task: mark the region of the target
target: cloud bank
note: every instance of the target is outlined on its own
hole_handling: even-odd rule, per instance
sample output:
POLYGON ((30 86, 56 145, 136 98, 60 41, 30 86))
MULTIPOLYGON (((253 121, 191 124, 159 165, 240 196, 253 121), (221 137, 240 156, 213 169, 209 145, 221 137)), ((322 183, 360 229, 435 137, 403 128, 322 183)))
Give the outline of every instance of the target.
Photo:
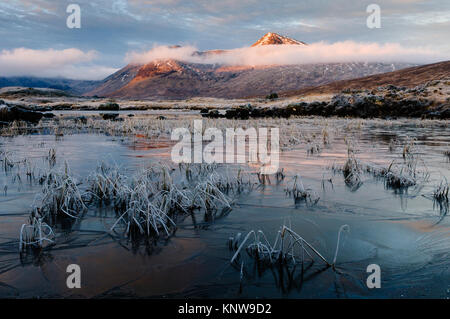
POLYGON ((97 53, 93 51, 84 52, 78 49, 73 48, 61 50, 48 49, 46 50, 38 50, 23 48, 18 48, 11 50, 2 50, 0 53, 0 76, 25 76, 48 77, 59 77, 72 79, 91 80, 97 80, 102 79, 116 71, 116 69, 97 65, 91 62, 97 58, 97 53))
POLYGON ((430 63, 449 59, 449 57, 424 47, 406 48, 396 43, 379 44, 375 43, 359 43, 350 41, 332 43, 318 42, 306 46, 288 45, 270 45, 255 47, 248 47, 222 51, 218 53, 199 53, 194 46, 177 47, 157 46, 146 52, 129 52, 125 58, 128 63, 142 64, 159 59, 172 59, 195 63, 256 66, 261 65, 281 65, 348 62, 381 62, 392 63, 396 62, 409 63, 430 63))
MULTIPOLYGON (((171 59, 194 63, 236 66, 287 65, 298 64, 353 62, 379 62, 392 63, 396 62, 424 64, 450 59, 450 58, 427 47, 407 48, 395 43, 386 44, 368 43, 359 43, 351 41, 331 43, 322 42, 314 43, 306 46, 288 45, 270 45, 255 47, 248 47, 229 50, 200 52, 195 46, 172 47, 166 46, 156 46, 145 52, 128 52, 125 59, 127 63, 142 64, 161 59, 171 59)), ((74 48, 59 50, 51 49, 39 50, 24 48, 18 48, 11 50, 0 50, 0 76, 21 76, 54 77, 83 80, 101 80, 118 70, 93 63, 99 57, 96 51, 84 51, 74 48)))

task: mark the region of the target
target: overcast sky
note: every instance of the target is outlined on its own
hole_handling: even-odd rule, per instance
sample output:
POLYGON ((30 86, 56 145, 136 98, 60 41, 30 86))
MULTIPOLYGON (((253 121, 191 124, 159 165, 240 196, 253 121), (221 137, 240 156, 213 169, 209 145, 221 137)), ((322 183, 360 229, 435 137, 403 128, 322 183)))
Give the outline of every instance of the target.
POLYGON ((57 75, 76 78, 100 78, 125 65, 127 53, 147 51, 156 45, 190 45, 201 50, 241 48, 252 44, 267 32, 276 32, 308 43, 325 42, 332 44, 337 42, 350 41, 358 43, 397 44, 405 48, 430 48, 444 56, 450 56, 450 0, 431 0, 427 1, 413 0, 364 0, 360 1, 350 0, 200 0, 196 1, 178 0, 16 0, 0 0, 0 75, 40 74, 39 64, 46 66, 43 75, 57 75), (81 29, 69 29, 66 25, 67 16, 66 9, 71 2, 81 6, 81 29), (369 29, 366 25, 367 14, 366 9, 373 2, 381 7, 381 29, 369 29))

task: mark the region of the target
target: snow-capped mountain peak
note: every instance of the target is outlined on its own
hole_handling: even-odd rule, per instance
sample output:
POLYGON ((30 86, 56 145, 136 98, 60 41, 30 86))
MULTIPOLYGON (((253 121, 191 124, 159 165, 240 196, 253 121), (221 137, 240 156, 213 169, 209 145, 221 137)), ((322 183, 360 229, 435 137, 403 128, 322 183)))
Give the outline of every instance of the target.
POLYGON ((264 45, 306 45, 306 43, 287 37, 274 33, 270 32, 266 34, 255 43, 252 46, 252 47, 264 45))

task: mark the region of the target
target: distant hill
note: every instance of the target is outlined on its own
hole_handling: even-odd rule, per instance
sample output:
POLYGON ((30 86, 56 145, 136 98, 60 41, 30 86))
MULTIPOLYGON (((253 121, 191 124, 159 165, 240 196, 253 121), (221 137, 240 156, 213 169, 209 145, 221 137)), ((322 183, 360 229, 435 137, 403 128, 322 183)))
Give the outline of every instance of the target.
POLYGON ((450 61, 441 62, 420 66, 412 67, 390 72, 368 76, 360 78, 348 80, 342 80, 323 85, 305 87, 298 90, 287 91, 281 95, 286 96, 323 94, 338 93, 345 89, 355 90, 364 89, 372 89, 380 86, 384 86, 391 84, 400 87, 404 86, 410 88, 435 80, 448 79, 450 78, 450 61))
POLYGON ((42 88, 48 88, 65 91, 74 94, 80 95, 86 92, 90 91, 99 84, 99 81, 92 81, 74 80, 58 78, 50 78, 28 77, 23 76, 21 77, 0 77, 0 88, 7 87, 19 87, 42 88))
POLYGON ((29 96, 36 97, 68 97, 73 95, 70 92, 56 89, 48 88, 42 88, 20 87, 4 87, 0 89, 0 98, 16 98, 31 97, 29 96))

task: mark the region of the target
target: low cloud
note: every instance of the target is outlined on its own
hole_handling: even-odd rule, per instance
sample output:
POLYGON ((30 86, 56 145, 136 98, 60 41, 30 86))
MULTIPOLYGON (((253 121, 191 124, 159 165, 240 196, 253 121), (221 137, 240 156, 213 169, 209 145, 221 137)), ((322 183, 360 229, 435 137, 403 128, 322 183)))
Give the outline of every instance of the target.
POLYGON ((430 63, 448 59, 450 58, 427 47, 407 48, 395 43, 380 44, 374 43, 359 43, 351 41, 331 43, 322 42, 314 43, 306 46, 288 45, 271 45, 255 47, 248 47, 222 51, 218 54, 210 53, 199 54, 198 50, 193 46, 177 47, 157 46, 146 52, 131 52, 127 54, 126 61, 130 63, 142 64, 159 59, 172 59, 195 63, 256 66, 267 65, 281 65, 348 62, 382 62, 391 63, 395 62, 412 63, 430 63))
POLYGON ((17 48, 12 50, 2 50, 0 53, 0 76, 25 76, 48 77, 58 77, 74 79, 91 80, 98 80, 104 78, 117 70, 117 69, 107 67, 94 64, 93 62, 97 57, 97 53, 93 51, 84 52, 78 49, 73 48, 61 50, 48 49, 46 50, 38 50, 23 48, 17 48))
POLYGON ((199 64, 202 59, 195 56, 198 51, 196 47, 190 46, 177 47, 161 46, 155 46, 154 48, 148 51, 144 52, 131 52, 127 53, 125 60, 129 63, 142 64, 161 59, 172 59, 185 61, 190 62, 198 61, 199 64))

